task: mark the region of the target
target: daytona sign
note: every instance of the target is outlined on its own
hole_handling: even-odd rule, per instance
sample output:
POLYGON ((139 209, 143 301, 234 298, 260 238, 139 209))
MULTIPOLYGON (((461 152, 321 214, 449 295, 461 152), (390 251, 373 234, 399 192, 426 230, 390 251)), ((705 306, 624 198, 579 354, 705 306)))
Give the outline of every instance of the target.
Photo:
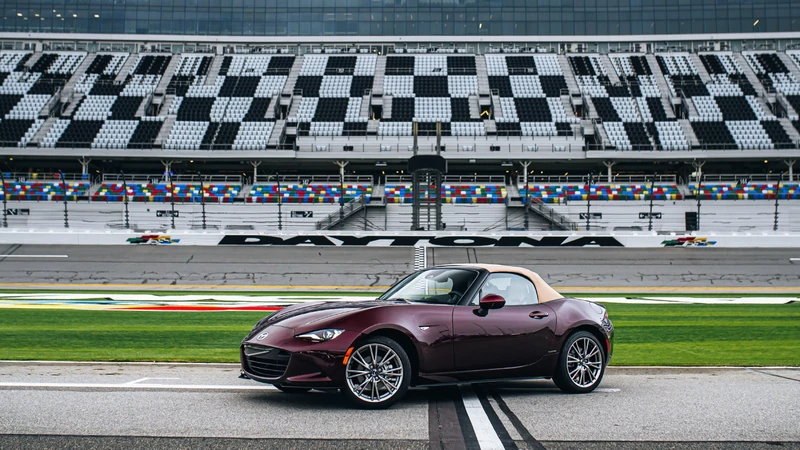
POLYGON ((425 245, 436 247, 625 247, 622 243, 612 236, 504 236, 500 237, 478 236, 449 236, 397 235, 386 236, 374 235, 366 236, 332 235, 273 236, 267 235, 225 235, 217 245, 291 246, 388 246, 393 247, 425 245))

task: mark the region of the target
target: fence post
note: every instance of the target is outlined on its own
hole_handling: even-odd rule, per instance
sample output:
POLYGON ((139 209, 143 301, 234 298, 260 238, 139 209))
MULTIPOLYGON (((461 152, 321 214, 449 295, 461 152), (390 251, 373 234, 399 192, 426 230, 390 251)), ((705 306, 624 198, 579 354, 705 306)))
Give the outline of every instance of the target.
POLYGON ((8 228, 7 217, 7 187, 4 175, 0 170, 0 179, 2 179, 3 199, 3 217, 2 224, 3 228, 8 228))
POLYGON ((68 212, 67 197, 67 191, 65 179, 63 172, 59 170, 59 174, 61 179, 63 192, 64 212, 64 227, 69 228, 68 212))
POLYGON ((124 200, 123 198, 124 206, 124 226, 127 230, 130 228, 129 219, 129 211, 127 191, 127 185, 124 172, 120 171, 123 178, 123 192, 124 200))

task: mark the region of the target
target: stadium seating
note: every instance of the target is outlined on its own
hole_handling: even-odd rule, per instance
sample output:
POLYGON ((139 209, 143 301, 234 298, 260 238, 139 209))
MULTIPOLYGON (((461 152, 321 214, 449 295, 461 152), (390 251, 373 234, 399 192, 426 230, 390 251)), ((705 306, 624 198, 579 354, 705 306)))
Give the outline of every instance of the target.
MULTIPOLYGON (((503 203, 507 196, 506 185, 481 185, 465 184, 461 185, 447 184, 442 184, 442 202, 456 204, 480 204, 503 203)), ((386 184, 384 193, 387 203, 413 203, 413 193, 410 185, 394 184, 396 185, 386 184)), ((433 201, 434 197, 429 197, 427 201, 433 201)))
MULTIPOLYGON (((593 185, 588 190, 586 185, 538 185, 530 184, 530 196, 540 199, 545 203, 563 203, 567 201, 596 200, 604 200, 608 201, 619 200, 650 200, 650 184, 625 184, 593 185)), ((679 200, 684 198, 676 185, 655 185, 653 191, 653 200, 679 200)), ((519 189, 523 203, 527 194, 527 187, 523 185, 519 189)))
POLYGON ((529 136, 533 137, 556 136, 573 136, 572 124, 579 123, 579 119, 567 111, 561 97, 562 94, 567 94, 567 83, 556 54, 522 54, 518 55, 486 54, 485 58, 490 89, 499 96, 499 111, 495 111, 497 134, 503 136, 529 136))
POLYGON ((288 122, 298 124, 298 136, 366 136, 369 118, 366 114, 362 115, 362 104, 368 91, 372 89, 375 74, 377 55, 369 54, 347 56, 321 55, 305 55, 294 88, 295 93, 299 96, 296 112, 288 117, 288 122))
MULTIPOLYGON (((289 183, 280 185, 280 194, 278 194, 278 184, 255 184, 246 199, 247 203, 277 203, 279 195, 283 203, 338 203, 340 198, 340 185, 324 183, 298 184, 289 183)), ((372 184, 344 184, 344 202, 365 198, 369 203, 372 193, 372 184)))
MULTIPOLYGON (((197 183, 175 183, 171 186, 165 183, 153 184, 127 184, 127 194, 129 201, 140 202, 170 202, 173 193, 175 202, 200 202, 203 196, 206 202, 233 203, 242 186, 227 184, 222 185, 212 184, 205 184, 201 195, 201 185, 197 183)), ((92 201, 102 201, 115 202, 124 201, 125 186, 121 183, 103 183, 92 196, 92 201)))
POLYGON ((697 197, 707 200, 734 200, 751 199, 755 200, 774 199, 777 190, 780 199, 800 199, 800 185, 793 183, 781 184, 779 191, 776 183, 752 182, 754 183, 724 183, 704 184, 700 185, 693 183, 689 185, 689 190, 697 197))
POLYGON ((175 97, 168 112, 177 116, 165 144, 166 149, 185 150, 263 150, 267 147, 275 125, 274 118, 267 118, 272 101, 282 90, 294 62, 294 56, 248 55, 216 56, 222 59, 217 76, 212 80, 208 78, 212 57, 200 55, 183 55, 179 67, 167 88, 167 92, 175 92, 175 97))
POLYGON ((77 201, 88 196, 90 186, 90 182, 60 181, 30 181, 22 182, 6 181, 5 186, 7 187, 6 200, 31 201, 63 201, 65 193, 68 201, 77 201))

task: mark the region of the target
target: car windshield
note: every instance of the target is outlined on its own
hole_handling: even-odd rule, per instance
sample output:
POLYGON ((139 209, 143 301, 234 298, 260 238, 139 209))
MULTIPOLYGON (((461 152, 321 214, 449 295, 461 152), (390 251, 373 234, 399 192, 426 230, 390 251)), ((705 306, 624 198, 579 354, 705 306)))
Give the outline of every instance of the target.
POLYGON ((390 289, 378 299, 383 300, 403 300, 416 303, 447 304, 457 304, 478 276, 478 271, 456 268, 439 268, 421 271, 408 277, 390 289))

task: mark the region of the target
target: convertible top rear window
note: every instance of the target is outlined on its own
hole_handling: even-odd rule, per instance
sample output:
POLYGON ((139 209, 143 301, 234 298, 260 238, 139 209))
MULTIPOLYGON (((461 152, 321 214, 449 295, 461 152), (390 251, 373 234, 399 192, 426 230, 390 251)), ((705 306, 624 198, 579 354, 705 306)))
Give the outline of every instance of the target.
POLYGON ((479 271, 459 268, 438 268, 425 270, 411 275, 383 294, 379 299, 384 300, 403 300, 415 303, 446 304, 454 305, 458 303, 479 275, 479 271))

